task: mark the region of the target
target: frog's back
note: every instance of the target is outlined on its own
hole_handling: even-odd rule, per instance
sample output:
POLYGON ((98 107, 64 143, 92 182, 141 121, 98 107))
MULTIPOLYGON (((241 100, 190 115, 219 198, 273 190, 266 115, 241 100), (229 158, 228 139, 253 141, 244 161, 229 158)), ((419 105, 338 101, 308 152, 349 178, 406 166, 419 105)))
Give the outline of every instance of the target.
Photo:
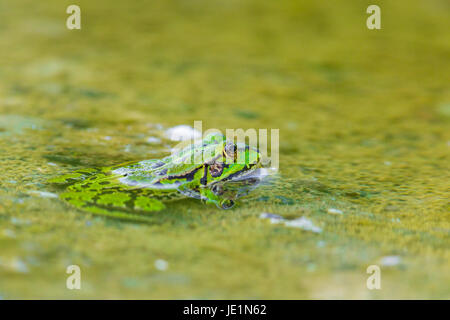
POLYGON ((126 164, 112 167, 86 169, 75 171, 67 175, 50 180, 50 182, 61 184, 70 184, 65 192, 60 195, 60 198, 72 205, 83 210, 98 214, 136 220, 146 220, 148 216, 146 217, 145 213, 159 211, 165 208, 163 202, 178 199, 182 196, 176 189, 164 188, 158 188, 155 184, 159 177, 160 169, 164 164, 162 160, 147 160, 139 162, 126 164))

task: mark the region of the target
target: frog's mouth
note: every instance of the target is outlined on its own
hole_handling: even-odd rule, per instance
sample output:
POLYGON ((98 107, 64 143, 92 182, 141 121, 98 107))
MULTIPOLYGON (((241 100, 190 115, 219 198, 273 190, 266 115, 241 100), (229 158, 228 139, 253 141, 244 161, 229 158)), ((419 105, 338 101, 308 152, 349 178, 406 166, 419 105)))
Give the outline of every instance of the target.
POLYGON ((230 175, 221 181, 242 181, 252 179, 261 179, 268 174, 266 172, 267 170, 261 167, 259 163, 248 164, 244 169, 230 175))
POLYGON ((248 168, 229 176, 225 179, 216 182, 210 185, 211 190, 217 195, 230 200, 236 200, 248 194, 262 183, 264 177, 270 174, 269 170, 259 167, 256 163, 248 169, 248 168))

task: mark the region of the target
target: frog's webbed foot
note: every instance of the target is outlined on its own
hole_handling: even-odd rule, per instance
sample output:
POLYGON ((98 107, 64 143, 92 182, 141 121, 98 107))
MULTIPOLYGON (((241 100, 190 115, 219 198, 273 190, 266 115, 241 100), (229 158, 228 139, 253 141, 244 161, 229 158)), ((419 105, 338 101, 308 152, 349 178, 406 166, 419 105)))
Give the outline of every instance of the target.
POLYGON ((235 203, 235 201, 230 199, 225 199, 220 203, 220 207, 218 204, 217 206, 222 209, 229 209, 233 207, 234 207, 235 203))
POLYGON ((230 199, 202 199, 206 202, 204 203, 210 204, 208 203, 214 204, 218 207, 216 208, 227 210, 227 209, 231 209, 235 205, 235 201, 230 199))
POLYGON ((235 201, 231 199, 223 197, 219 189, 213 187, 209 188, 210 187, 201 187, 200 190, 201 199, 206 203, 212 203, 216 205, 219 209, 229 209, 233 207, 235 205, 235 201))

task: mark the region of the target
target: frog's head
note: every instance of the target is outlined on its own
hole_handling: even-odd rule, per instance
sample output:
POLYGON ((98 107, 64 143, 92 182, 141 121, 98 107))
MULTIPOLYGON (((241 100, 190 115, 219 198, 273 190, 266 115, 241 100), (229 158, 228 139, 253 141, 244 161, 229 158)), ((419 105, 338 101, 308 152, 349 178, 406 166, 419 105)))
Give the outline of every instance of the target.
POLYGON ((220 156, 216 157, 211 163, 207 163, 210 179, 208 180, 208 184, 214 183, 218 181, 223 181, 239 179, 249 175, 260 167, 261 155, 259 151, 243 143, 224 142, 222 149, 220 151, 220 156))
MULTIPOLYGON (((251 180, 257 178, 257 171, 261 166, 261 155, 258 150, 243 143, 236 143, 224 141, 224 144, 219 144, 216 148, 216 156, 205 162, 204 170, 204 174, 200 182, 203 186, 211 188, 216 193, 214 190, 224 190, 223 185, 237 181, 251 180), (213 188, 220 185, 222 188, 213 188)), ((225 209, 230 208, 234 205, 234 199, 224 199, 224 201, 220 206, 225 209)))
POLYGON ((259 167, 261 162, 261 153, 255 148, 253 148, 246 144, 241 142, 234 143, 234 142, 226 140, 225 136, 218 134, 212 134, 203 139, 202 152, 202 162, 206 171, 200 184, 206 186, 218 182, 218 181, 233 180, 248 174, 252 172, 259 167))

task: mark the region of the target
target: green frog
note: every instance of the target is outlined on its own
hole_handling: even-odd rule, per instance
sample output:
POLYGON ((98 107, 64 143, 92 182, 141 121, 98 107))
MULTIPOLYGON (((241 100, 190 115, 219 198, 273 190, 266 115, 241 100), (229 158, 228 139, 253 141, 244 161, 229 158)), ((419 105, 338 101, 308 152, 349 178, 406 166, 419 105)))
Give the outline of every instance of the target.
POLYGON ((153 159, 102 168, 92 168, 80 170, 50 180, 50 182, 60 184, 70 184, 65 192, 60 195, 62 199, 78 208, 97 214, 113 217, 137 220, 147 220, 148 213, 163 210, 166 202, 188 197, 199 199, 207 203, 211 203, 222 209, 231 209, 235 204, 236 200, 255 188, 260 181, 258 171, 261 167, 261 155, 259 151, 244 144, 227 141, 222 134, 210 134, 204 138, 162 159, 153 159))

